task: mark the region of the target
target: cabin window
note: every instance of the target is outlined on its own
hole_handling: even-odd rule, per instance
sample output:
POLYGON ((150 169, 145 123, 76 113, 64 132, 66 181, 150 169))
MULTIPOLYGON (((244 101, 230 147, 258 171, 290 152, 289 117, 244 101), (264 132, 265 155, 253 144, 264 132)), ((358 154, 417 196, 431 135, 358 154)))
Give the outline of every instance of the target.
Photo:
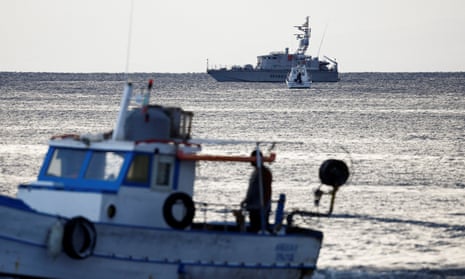
POLYGON ((125 180, 126 184, 127 183, 148 184, 149 174, 150 156, 148 155, 142 154, 139 154, 135 155, 131 164, 125 180))
POLYGON ((159 162, 157 170, 156 183, 157 185, 162 186, 169 186, 170 176, 171 164, 164 162, 159 162))
POLYGON ((156 155, 155 157, 153 169, 154 176, 154 180, 152 184, 152 188, 164 188, 166 189, 170 187, 172 183, 173 170, 174 162, 174 156, 156 155))
POLYGON ((93 152, 85 176, 86 179, 91 179, 113 181, 118 178, 122 165, 124 161, 124 154, 120 152, 103 152, 99 151, 97 152, 93 152))
POLYGON ((78 177, 86 155, 86 150, 68 149, 55 149, 50 163, 48 167, 46 175, 51 176, 69 178, 76 178, 78 177))

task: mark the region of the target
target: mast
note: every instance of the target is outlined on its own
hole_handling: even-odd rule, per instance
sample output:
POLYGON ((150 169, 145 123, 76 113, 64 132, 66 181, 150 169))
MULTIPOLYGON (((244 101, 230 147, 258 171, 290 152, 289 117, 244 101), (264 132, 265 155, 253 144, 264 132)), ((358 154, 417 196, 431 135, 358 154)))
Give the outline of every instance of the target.
POLYGON ((126 117, 126 113, 132 96, 132 84, 129 82, 127 82, 124 90, 120 105, 120 108, 116 124, 113 132, 112 139, 115 140, 123 140, 124 138, 124 129, 126 117))
POLYGON ((309 26, 309 18, 307 15, 305 23, 299 26, 295 26, 298 30, 302 32, 304 34, 295 34, 296 37, 299 41, 299 46, 296 52, 297 55, 305 55, 305 53, 309 45, 310 38, 311 34, 311 29, 309 26))

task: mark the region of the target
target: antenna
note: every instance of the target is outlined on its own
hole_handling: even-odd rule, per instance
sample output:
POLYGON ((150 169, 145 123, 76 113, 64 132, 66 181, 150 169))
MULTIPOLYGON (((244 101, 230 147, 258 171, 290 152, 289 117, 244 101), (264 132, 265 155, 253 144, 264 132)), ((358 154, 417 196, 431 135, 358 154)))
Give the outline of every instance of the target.
POLYGON ((132 32, 133 15, 134 5, 134 0, 131 0, 130 10, 129 25, 128 35, 127 48, 126 66, 125 73, 125 77, 128 82, 129 82, 129 71, 130 53, 131 46, 132 32))
POLYGON ((322 46, 325 36, 326 32, 328 25, 329 24, 326 24, 322 38, 318 49, 317 56, 318 58, 320 53, 321 47, 322 46))

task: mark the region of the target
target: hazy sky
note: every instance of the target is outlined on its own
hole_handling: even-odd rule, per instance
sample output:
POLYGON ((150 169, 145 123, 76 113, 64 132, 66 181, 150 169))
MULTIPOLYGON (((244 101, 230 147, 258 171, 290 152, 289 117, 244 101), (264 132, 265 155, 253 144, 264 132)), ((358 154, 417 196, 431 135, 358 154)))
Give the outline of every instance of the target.
MULTIPOLYGON (((302 24, 309 15, 312 34, 308 55, 327 55, 338 60, 340 72, 381 71, 465 71, 465 0, 245 0, 133 0, 133 10, 132 33, 128 68, 130 72, 205 72, 207 57, 211 65, 255 64, 257 55, 266 54, 272 51, 283 51, 288 46, 292 52, 297 48, 294 26, 302 24)), ((131 0, 0 0, 0 71, 96 72, 124 72, 126 68, 131 0)))

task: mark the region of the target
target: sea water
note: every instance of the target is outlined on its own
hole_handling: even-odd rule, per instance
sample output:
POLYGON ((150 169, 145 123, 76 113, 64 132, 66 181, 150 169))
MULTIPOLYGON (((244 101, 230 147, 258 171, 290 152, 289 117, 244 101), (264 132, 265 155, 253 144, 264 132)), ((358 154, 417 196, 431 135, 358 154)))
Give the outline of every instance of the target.
MULTIPOLYGON (((270 166, 273 172, 273 198, 277 199, 279 193, 286 193, 286 209, 327 212, 328 200, 323 200, 318 208, 314 206, 313 191, 320 186, 317 169, 324 160, 334 158, 346 161, 352 170, 349 182, 338 191, 332 218, 304 218, 297 221, 324 232, 324 240, 314 278, 465 278, 465 73, 341 73, 341 81, 336 83, 313 83, 311 89, 289 91, 284 83, 218 83, 205 74, 129 74, 137 92, 145 91, 148 79, 155 79, 150 102, 170 106, 178 106, 194 112, 193 137, 222 140, 220 145, 204 145, 204 152, 248 155, 259 140, 266 154, 273 146, 267 142, 277 142, 273 150, 277 155, 277 161, 270 166)), ((0 194, 15 196, 17 185, 35 179, 47 147, 47 139, 56 134, 109 132, 114 126, 126 76, 121 74, 0 73, 0 194)), ((251 168, 248 164, 232 163, 201 163, 198 170, 194 200, 203 200, 214 203, 238 205, 244 197, 251 168)))

